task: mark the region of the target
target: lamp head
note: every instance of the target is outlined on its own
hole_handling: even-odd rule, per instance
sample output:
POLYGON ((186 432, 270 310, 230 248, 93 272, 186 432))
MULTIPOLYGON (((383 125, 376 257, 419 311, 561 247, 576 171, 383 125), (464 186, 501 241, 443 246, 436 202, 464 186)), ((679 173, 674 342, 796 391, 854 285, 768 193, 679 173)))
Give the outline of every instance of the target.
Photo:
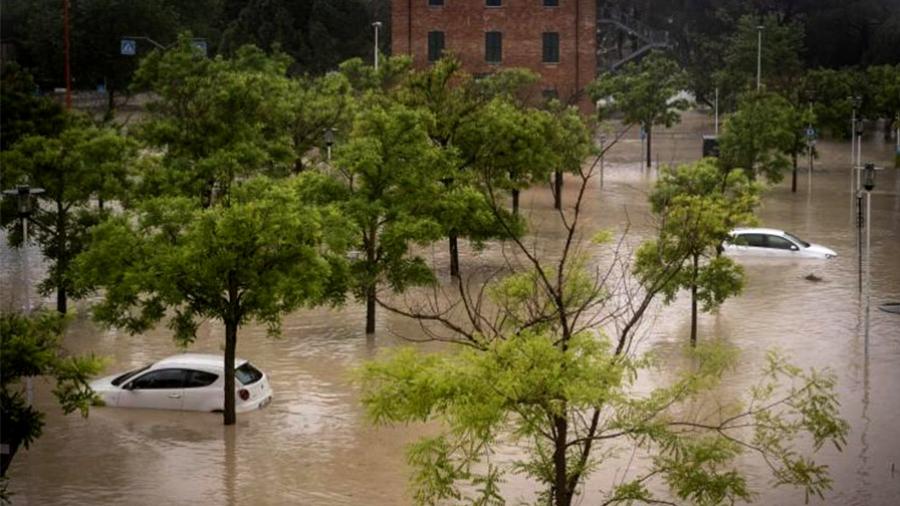
POLYGON ((376 21, 372 23, 372 26, 376 28, 381 28, 382 26, 382 22, 378 21, 376 21))
POLYGON ((334 144, 335 137, 334 136, 334 129, 332 128, 328 128, 324 129, 324 141, 327 146, 330 146, 334 144))
POLYGON ((873 163, 866 163, 864 170, 864 187, 867 192, 871 192, 874 188, 875 184, 875 167, 873 163))

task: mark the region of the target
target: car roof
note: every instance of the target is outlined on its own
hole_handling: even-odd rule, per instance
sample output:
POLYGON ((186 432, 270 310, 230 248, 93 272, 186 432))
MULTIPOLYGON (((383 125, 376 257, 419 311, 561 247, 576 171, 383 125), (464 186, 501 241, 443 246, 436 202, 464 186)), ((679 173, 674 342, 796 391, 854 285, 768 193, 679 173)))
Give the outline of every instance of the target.
POLYGON ((731 234, 748 233, 773 234, 774 235, 784 235, 785 233, 783 230, 770 228, 762 228, 742 227, 732 229, 731 234))
MULTIPOLYGON (((154 363, 152 368, 156 369, 164 367, 200 367, 222 371, 224 368, 224 355, 192 353, 184 353, 164 358, 154 363)), ((239 358, 235 358, 235 367, 239 367, 248 361, 239 358)))

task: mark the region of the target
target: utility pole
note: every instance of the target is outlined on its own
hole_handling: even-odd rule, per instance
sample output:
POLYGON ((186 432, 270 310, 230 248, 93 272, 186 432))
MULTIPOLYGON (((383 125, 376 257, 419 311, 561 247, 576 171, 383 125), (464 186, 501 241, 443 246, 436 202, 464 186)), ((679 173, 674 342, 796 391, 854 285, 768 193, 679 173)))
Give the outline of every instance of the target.
POLYGON ((374 28, 374 69, 377 71, 379 67, 379 30, 382 26, 382 22, 376 21, 371 24, 374 28))
POLYGON ((757 70, 756 89, 759 93, 761 86, 761 54, 762 34, 764 27, 763 25, 757 25, 758 35, 758 43, 757 66, 757 70))

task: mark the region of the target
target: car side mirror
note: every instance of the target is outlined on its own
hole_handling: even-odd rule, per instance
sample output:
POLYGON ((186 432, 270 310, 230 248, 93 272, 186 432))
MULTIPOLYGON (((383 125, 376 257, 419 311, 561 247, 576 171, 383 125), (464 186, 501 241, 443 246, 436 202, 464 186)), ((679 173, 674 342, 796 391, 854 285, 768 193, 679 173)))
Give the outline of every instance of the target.
POLYGON ((129 382, 122 386, 122 388, 125 390, 126 390, 130 391, 134 389, 134 384, 133 382, 129 382))
POLYGON ((798 245, 792 244, 790 248, 793 251, 798 251, 799 249, 798 245))

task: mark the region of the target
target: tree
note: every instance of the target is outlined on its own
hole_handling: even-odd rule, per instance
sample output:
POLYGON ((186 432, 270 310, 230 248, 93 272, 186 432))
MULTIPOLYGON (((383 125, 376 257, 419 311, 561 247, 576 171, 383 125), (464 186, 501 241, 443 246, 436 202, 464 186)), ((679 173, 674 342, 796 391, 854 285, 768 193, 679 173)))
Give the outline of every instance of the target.
MULTIPOLYGON (((67 299, 70 294, 81 295, 73 285, 70 262, 86 246, 88 229, 102 219, 105 210, 90 206, 91 198, 106 199, 123 196, 128 188, 128 166, 136 156, 136 145, 113 129, 94 126, 87 119, 77 116, 67 116, 65 129, 56 138, 37 135, 25 137, 4 153, 2 158, 7 180, 25 183, 46 190, 37 197, 43 205, 38 205, 29 220, 33 225, 34 237, 50 263, 48 277, 40 284, 41 293, 47 293, 55 289, 57 296, 57 310, 62 313, 67 312, 67 299)), ((8 237, 12 245, 20 245, 22 240, 15 212, 9 212, 14 203, 8 198, 2 219, 10 233, 8 237)))
POLYGON ((39 135, 47 137, 56 137, 66 125, 62 107, 53 100, 36 95, 36 85, 31 75, 16 64, 11 63, 4 66, 2 70, 0 93, 0 108, 4 112, 0 118, 0 150, 7 150, 20 139, 29 135, 39 135))
POLYGON ((672 303, 681 289, 689 289, 691 294, 691 345, 695 347, 697 340, 698 302, 702 303, 702 310, 708 312, 720 306, 726 298, 740 293, 744 280, 743 269, 729 258, 720 255, 721 244, 729 238, 729 233, 735 226, 752 224, 755 220, 753 212, 758 203, 759 186, 748 179, 740 169, 723 174, 712 159, 703 159, 697 163, 664 170, 650 197, 653 212, 659 220, 659 235, 655 240, 644 243, 636 254, 635 275, 645 283, 657 283, 661 271, 679 263, 688 263, 687 268, 681 269, 662 286, 665 304, 672 303))
MULTIPOLYGON (((716 386, 737 356, 724 346, 697 346, 691 366, 669 384, 648 391, 634 387, 636 378, 651 369, 652 359, 629 354, 636 325, 656 293, 620 292, 631 284, 602 267, 590 267, 588 252, 578 249, 576 231, 590 168, 582 168, 580 192, 564 222, 564 238, 550 261, 542 261, 535 250, 514 237, 515 251, 524 264, 485 286, 467 290, 468 283, 457 281, 459 291, 449 307, 459 311, 434 311, 427 305, 394 310, 430 322, 425 336, 462 345, 456 353, 427 354, 404 348, 365 366, 361 373, 364 406, 374 423, 387 424, 437 421, 438 435, 422 438, 409 448, 414 500, 421 505, 458 500, 486 505, 505 502, 499 487, 506 473, 527 476, 540 487, 539 502, 562 506, 574 504, 588 475, 604 466, 618 448, 636 449, 646 456, 646 471, 619 483, 607 494, 605 504, 667 501, 655 491, 667 484, 671 497, 704 505, 751 499, 752 491, 748 476, 737 467, 736 458, 746 453, 762 455, 780 484, 796 485, 819 496, 830 484, 826 469, 808 458, 800 447, 808 437, 814 450, 829 442, 842 446, 849 426, 840 418, 833 375, 801 370, 772 355, 760 384, 742 399, 706 417, 689 408, 695 400, 716 386), (517 448, 513 456, 496 459, 494 455, 509 444, 517 448), (601 325, 618 331, 611 340, 599 329, 601 325), (435 324, 445 335, 428 329, 435 324)), ((612 258, 613 267, 622 259, 612 258)))
MULTIPOLYGON (((829 130, 833 136, 844 138, 851 136, 850 122, 853 110, 853 96, 861 95, 862 83, 862 76, 857 72, 849 69, 839 70, 821 68, 808 71, 804 77, 802 94, 812 102, 816 125, 823 129, 829 130)), ((857 115, 861 117, 861 111, 857 111, 857 115)))
POLYGON ((893 65, 870 66, 866 70, 866 94, 868 109, 872 117, 881 117, 884 121, 884 139, 889 140, 895 122, 900 114, 900 63, 893 65))
POLYGON ((290 99, 295 90, 286 74, 291 59, 282 53, 267 55, 257 48, 247 46, 238 51, 234 58, 207 58, 192 47, 188 34, 180 36, 178 45, 165 52, 155 52, 144 59, 135 76, 135 89, 152 91, 156 100, 148 104, 148 118, 140 124, 135 135, 149 147, 156 148, 160 162, 155 170, 147 170, 142 176, 140 193, 147 195, 190 195, 209 206, 216 196, 226 197, 234 180, 258 174, 281 177, 289 174, 296 159, 291 132, 293 114, 290 99))
MULTIPOLYGON (((397 292, 411 285, 426 284, 435 281, 431 269, 421 257, 410 255, 410 245, 431 243, 442 236, 440 217, 435 213, 436 203, 443 199, 440 179, 448 171, 448 164, 443 152, 427 136, 428 124, 435 120, 425 111, 411 109, 399 104, 383 105, 376 101, 364 105, 356 117, 348 141, 336 150, 335 166, 338 170, 342 187, 336 194, 336 201, 352 224, 354 246, 360 250, 359 258, 351 262, 352 289, 357 298, 366 302, 366 334, 375 333, 376 291, 381 284, 388 284, 397 292)), ((313 193, 327 193, 317 190, 313 193)))
POLYGON ((654 52, 639 62, 628 64, 620 74, 603 74, 589 86, 589 92, 595 101, 604 98, 611 98, 611 107, 622 112, 624 116, 624 124, 639 124, 647 134, 646 166, 651 167, 652 126, 663 125, 667 128, 680 121, 680 112, 688 107, 686 100, 674 98, 687 86, 686 75, 676 62, 660 53, 654 52))
POLYGON ((66 415, 79 410, 82 416, 87 416, 89 407, 95 396, 88 384, 89 379, 102 370, 102 362, 93 356, 72 356, 66 354, 61 342, 66 320, 61 314, 47 311, 26 315, 15 313, 0 313, 0 355, 3 365, 0 369, 0 415, 2 419, 2 444, 10 450, 2 453, 0 475, 4 476, 11 461, 20 446, 27 448, 40 437, 44 425, 43 414, 25 399, 20 387, 22 378, 37 376, 47 376, 57 383, 53 393, 66 415))
POLYGON ((218 319, 225 324, 224 387, 224 424, 235 424, 235 357, 239 328, 252 321, 266 323, 271 334, 278 334, 282 315, 300 306, 341 300, 345 289, 346 267, 343 255, 347 242, 346 224, 333 209, 306 206, 299 197, 306 179, 300 178, 276 184, 262 177, 245 181, 234 187, 227 203, 203 208, 193 198, 173 196, 146 200, 137 210, 116 215, 93 230, 91 246, 76 259, 79 286, 88 289, 103 289, 102 300, 93 307, 93 314, 99 321, 136 333, 146 330, 171 313, 168 324, 177 342, 186 345, 194 340, 197 327, 206 319, 218 319))
POLYGON ((757 57, 761 57, 761 80, 767 90, 786 95, 797 86, 803 72, 803 66, 800 56, 804 49, 803 42, 804 34, 803 25, 795 21, 789 21, 776 14, 766 14, 761 21, 757 16, 746 15, 739 18, 735 31, 724 46, 724 68, 714 73, 714 79, 720 88, 726 107, 733 106, 741 94, 749 90, 754 90, 757 73, 757 57), (762 46, 760 52, 758 26, 762 26, 762 46))
MULTIPOLYGON (((510 123, 509 116, 495 116, 499 114, 513 115, 517 118, 533 118, 522 101, 523 89, 536 81, 532 73, 518 69, 502 71, 477 81, 462 69, 461 62, 448 56, 427 69, 411 74, 397 90, 398 99, 408 106, 428 110, 434 119, 429 125, 428 135, 452 162, 452 169, 442 176, 447 198, 441 200, 441 222, 449 242, 451 276, 459 276, 458 238, 465 237, 478 243, 489 238, 505 238, 507 232, 498 222, 483 193, 483 176, 491 169, 483 163, 498 161, 498 147, 503 146, 505 157, 503 170, 493 171, 493 175, 509 181, 511 177, 525 180, 530 171, 547 171, 552 165, 514 165, 515 163, 537 159, 544 155, 535 156, 535 152, 546 152, 546 139, 535 138, 533 134, 545 127, 534 125, 544 120, 538 118, 531 122, 530 134, 523 126, 510 123), (484 126, 486 121, 499 129, 495 132, 484 126), (480 171, 473 170, 481 163, 480 171), (510 151, 514 143, 517 151, 510 151)), ((504 188, 513 190, 514 208, 517 204, 518 184, 504 188)))
POLYGON ((767 92, 753 93, 747 94, 740 100, 737 111, 726 119, 720 139, 720 163, 725 172, 738 168, 744 169, 750 177, 755 179, 758 174, 764 175, 770 182, 777 183, 783 178, 783 172, 790 167, 789 156, 794 145, 795 131, 794 110, 790 103, 780 95, 767 92))
POLYGON ((322 149, 325 131, 330 129, 336 138, 344 137, 351 126, 354 106, 349 80, 342 73, 333 72, 314 78, 304 76, 297 79, 295 90, 289 95, 288 99, 291 116, 289 123, 295 156, 294 172, 300 172, 304 167, 303 158, 308 155, 311 149, 317 147, 322 149))

